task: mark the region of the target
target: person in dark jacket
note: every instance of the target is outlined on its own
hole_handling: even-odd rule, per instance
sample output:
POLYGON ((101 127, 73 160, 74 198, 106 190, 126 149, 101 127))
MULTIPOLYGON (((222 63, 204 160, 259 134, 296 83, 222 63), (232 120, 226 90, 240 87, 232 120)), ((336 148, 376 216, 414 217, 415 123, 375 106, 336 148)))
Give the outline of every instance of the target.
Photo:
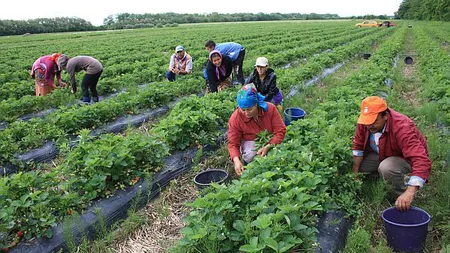
POLYGON ((269 63, 266 57, 260 57, 256 59, 255 69, 250 76, 246 79, 245 84, 253 83, 256 87, 259 93, 265 97, 264 101, 269 102, 275 104, 280 112, 282 111, 282 106, 283 96, 281 90, 277 87, 276 80, 276 75, 273 69, 269 68, 269 63))
POLYGON ((386 103, 382 98, 375 96, 371 96, 366 98, 362 101, 360 114, 353 141, 353 165, 352 169, 354 173, 362 172, 365 173, 378 172, 382 177, 386 181, 393 186, 393 195, 398 196, 395 203, 397 209, 404 211, 409 209, 414 198, 416 191, 422 188, 430 174, 432 163, 429 157, 426 139, 416 127, 413 121, 408 117, 389 108, 386 103))
POLYGON ((72 89, 71 88, 72 93, 76 93, 77 87, 76 73, 85 70, 86 72, 81 83, 83 96, 82 101, 86 103, 91 103, 91 97, 89 94, 89 89, 91 92, 93 102, 98 102, 99 100, 98 93, 96 87, 99 79, 103 71, 103 67, 101 63, 96 59, 92 57, 88 56, 78 56, 70 58, 63 53, 58 59, 57 64, 60 71, 65 70, 70 76, 70 82, 72 89))
POLYGON ((224 56, 217 50, 212 50, 209 55, 209 60, 206 67, 207 72, 208 76, 208 81, 210 92, 215 92, 220 91, 231 86, 232 61, 230 57, 224 56))

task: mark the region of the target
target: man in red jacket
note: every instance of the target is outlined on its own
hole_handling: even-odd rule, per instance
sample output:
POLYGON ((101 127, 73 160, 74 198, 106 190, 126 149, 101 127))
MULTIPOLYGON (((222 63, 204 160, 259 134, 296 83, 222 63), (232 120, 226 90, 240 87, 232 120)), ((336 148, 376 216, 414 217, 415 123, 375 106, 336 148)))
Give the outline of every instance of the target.
POLYGON ((234 164, 235 170, 237 175, 242 175, 243 169, 243 164, 240 157, 242 155, 244 162, 249 163, 256 155, 265 156, 273 145, 280 144, 284 139, 286 131, 286 127, 275 105, 264 101, 264 97, 257 90, 254 84, 247 84, 242 87, 237 96, 238 107, 229 119, 228 126, 228 148, 230 156, 234 164), (255 140, 258 133, 267 129, 273 136, 267 144, 259 150, 255 150, 255 140))
POLYGON ((373 96, 363 99, 361 106, 361 113, 359 117, 355 135, 353 141, 353 173, 363 172, 368 173, 378 171, 382 177, 394 187, 393 192, 397 197, 395 204, 397 209, 405 211, 409 209, 413 200, 416 191, 423 187, 431 171, 431 161, 428 156, 427 142, 410 118, 389 108, 383 98, 373 96))

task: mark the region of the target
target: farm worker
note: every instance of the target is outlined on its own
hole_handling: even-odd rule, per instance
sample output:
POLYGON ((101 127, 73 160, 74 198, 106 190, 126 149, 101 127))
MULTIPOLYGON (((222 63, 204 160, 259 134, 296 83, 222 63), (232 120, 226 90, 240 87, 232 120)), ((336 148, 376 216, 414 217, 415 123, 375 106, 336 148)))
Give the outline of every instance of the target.
POLYGON ((251 162, 256 155, 265 156, 273 146, 282 142, 286 133, 286 127, 275 105, 271 103, 264 101, 264 97, 258 92, 254 84, 245 84, 237 94, 238 108, 234 111, 229 120, 228 125, 228 149, 230 157, 234 164, 235 171, 238 176, 242 175, 244 165, 241 161, 241 155, 245 163, 251 162), (258 133, 266 130, 274 135, 265 146, 255 152, 255 139, 258 133))
POLYGON ((183 46, 180 45, 176 47, 175 52, 171 57, 169 65, 169 70, 166 74, 167 79, 170 81, 175 81, 176 77, 176 75, 186 75, 191 73, 193 65, 191 56, 185 52, 185 50, 183 46))
POLYGON ((227 56, 223 56, 218 50, 212 50, 209 55, 209 60, 206 66, 206 68, 208 75, 208 81, 210 92, 215 92, 220 91, 231 86, 231 81, 232 63, 231 58, 227 56))
MULTIPOLYGON (((214 50, 219 51, 222 55, 226 55, 232 59, 232 65, 238 81, 240 84, 244 84, 243 63, 245 55, 245 49, 242 45, 233 42, 229 42, 217 44, 213 40, 208 40, 205 44, 205 48, 210 52, 214 50)), ((205 76, 209 73, 205 72, 205 76)))
POLYGON ((264 101, 270 102, 277 106, 278 110, 282 112, 282 106, 283 96, 281 90, 277 87, 276 80, 276 75, 273 69, 269 68, 269 63, 267 58, 263 57, 258 57, 255 64, 255 69, 246 80, 245 84, 253 83, 257 89, 259 93, 265 97, 264 101))
POLYGON ((397 209, 405 211, 409 209, 414 198, 416 191, 423 187, 431 171, 431 161, 429 158, 427 144, 426 140, 417 128, 412 120, 406 116, 388 107, 386 102, 382 98, 375 96, 366 97, 362 102, 360 115, 357 123, 356 132, 353 141, 353 173, 364 172, 362 173, 378 172, 385 180, 393 186, 393 193, 397 198, 395 204, 397 209))
POLYGON ((91 98, 89 92, 90 89, 92 97, 93 102, 99 102, 98 93, 96 87, 99 79, 103 71, 103 67, 101 63, 96 59, 92 57, 88 56, 78 56, 71 58, 67 57, 64 53, 59 58, 57 63, 60 70, 65 70, 70 75, 70 79, 71 89, 72 93, 76 93, 77 89, 77 84, 75 74, 85 69, 86 73, 84 76, 81 84, 82 90, 82 101, 86 103, 91 103, 91 98))
POLYGON ((33 79, 35 79, 35 88, 36 96, 44 96, 52 92, 56 87, 54 80, 56 75, 58 82, 61 87, 65 87, 67 84, 62 81, 61 76, 61 72, 57 66, 57 60, 61 54, 54 53, 56 54, 42 56, 35 61, 32 67, 30 74, 33 79))

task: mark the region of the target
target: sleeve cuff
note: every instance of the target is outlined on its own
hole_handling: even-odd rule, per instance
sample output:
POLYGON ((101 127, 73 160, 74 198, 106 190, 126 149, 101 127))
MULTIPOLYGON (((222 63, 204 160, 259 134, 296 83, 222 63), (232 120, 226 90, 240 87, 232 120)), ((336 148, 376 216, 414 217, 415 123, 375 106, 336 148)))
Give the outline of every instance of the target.
POLYGON ((425 180, 420 177, 416 176, 411 176, 409 181, 408 181, 407 185, 412 186, 419 186, 420 189, 423 188, 424 183, 425 185, 425 180))
POLYGON ((359 157, 363 156, 364 152, 360 150, 354 150, 352 151, 353 155, 354 156, 358 156, 359 157))

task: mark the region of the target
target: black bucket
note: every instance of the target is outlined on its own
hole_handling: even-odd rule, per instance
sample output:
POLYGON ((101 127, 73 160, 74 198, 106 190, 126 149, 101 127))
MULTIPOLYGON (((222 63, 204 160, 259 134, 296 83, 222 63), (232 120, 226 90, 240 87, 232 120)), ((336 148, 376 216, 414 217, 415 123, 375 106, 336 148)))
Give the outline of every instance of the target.
POLYGON ((363 56, 363 58, 367 60, 368 59, 372 56, 371 55, 370 53, 364 53, 363 56))
POLYGON ((209 186, 213 183, 215 183, 219 184, 223 183, 227 180, 228 176, 228 172, 223 170, 217 169, 211 169, 200 172, 194 178, 194 182, 199 190, 201 190, 209 186))
POLYGON ((406 56, 404 60, 405 64, 410 65, 414 63, 412 62, 414 62, 412 57, 410 56, 406 56))

